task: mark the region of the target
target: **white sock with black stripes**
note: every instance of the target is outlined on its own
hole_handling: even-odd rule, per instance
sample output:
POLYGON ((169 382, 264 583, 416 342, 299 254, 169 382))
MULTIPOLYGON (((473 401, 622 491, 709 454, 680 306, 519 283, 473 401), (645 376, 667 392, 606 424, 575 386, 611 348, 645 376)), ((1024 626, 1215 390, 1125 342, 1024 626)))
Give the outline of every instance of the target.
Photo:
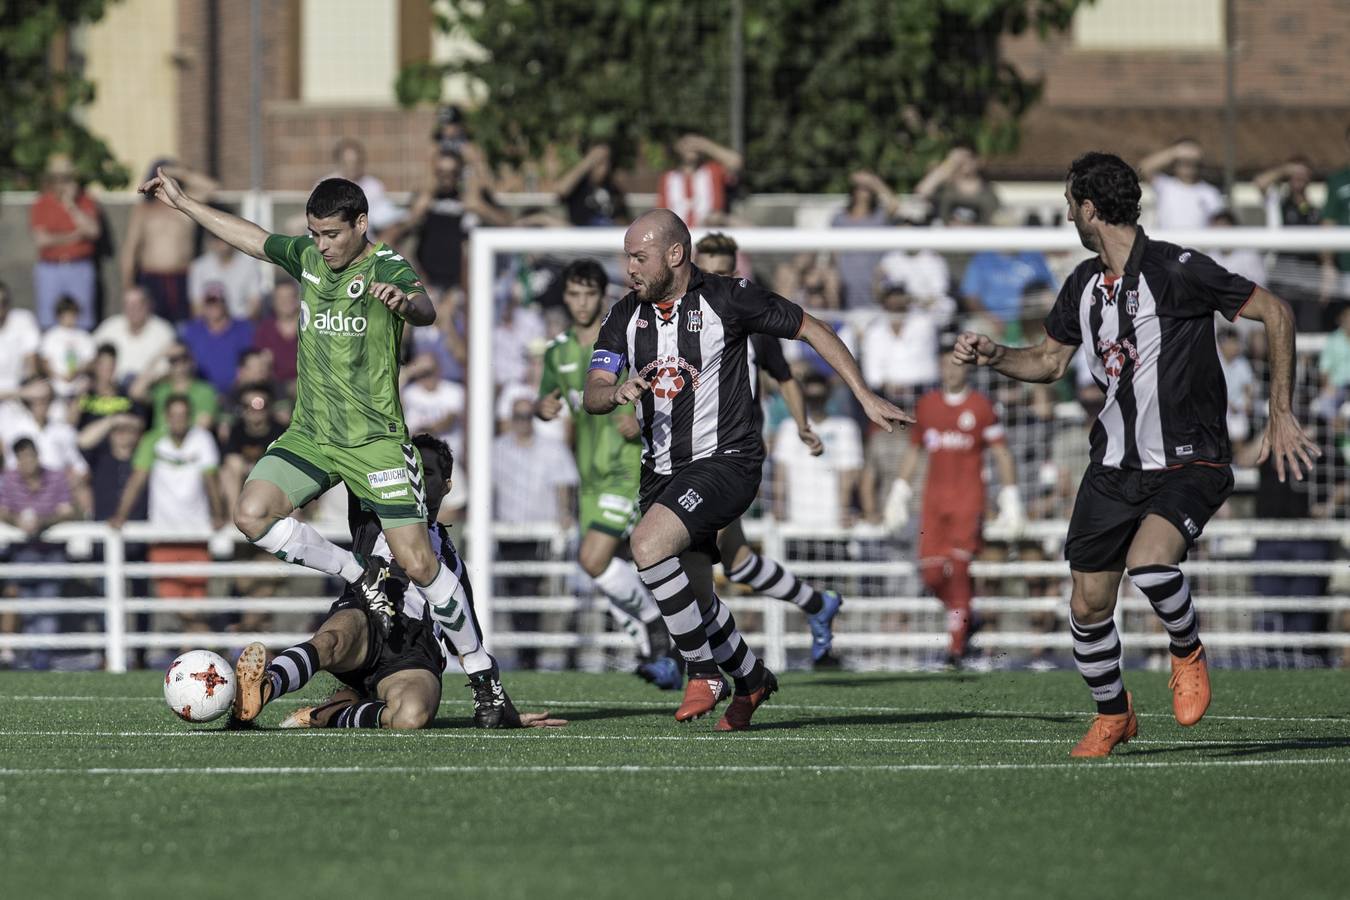
POLYGON ((1198 622, 1187 579, 1178 567, 1173 565, 1148 565, 1131 568, 1128 573, 1133 583, 1147 598, 1161 620, 1170 637, 1170 650, 1174 656, 1185 657, 1194 652, 1200 645, 1198 622))
POLYGON ((459 579, 442 560, 435 578, 427 586, 417 585, 429 604, 431 616, 447 634, 459 657, 466 673, 471 674, 491 669, 492 658, 485 648, 468 595, 459 579))
POLYGON ((305 642, 284 651, 273 659, 266 669, 266 673, 271 681, 272 691, 269 702, 289 693, 300 689, 319 671, 320 663, 318 651, 312 643, 305 642))
POLYGON ((1096 702, 1099 714, 1122 714, 1128 712, 1128 702, 1124 689, 1120 666, 1122 651, 1114 620, 1110 618, 1096 624, 1083 624, 1071 615, 1070 620, 1073 644, 1073 654, 1077 670, 1089 687, 1096 702))
POLYGON ((703 619, 694 591, 677 558, 672 556, 637 572, 642 581, 651 591, 658 605, 667 628, 676 647, 685 661, 691 673, 705 670, 715 663, 703 624, 703 619))
POLYGON ((774 560, 751 552, 745 562, 727 572, 728 578, 734 582, 746 585, 759 593, 792 603, 800 608, 808 615, 819 613, 823 608, 824 600, 819 591, 802 581, 774 560))
POLYGON ((737 694, 749 695, 763 684, 764 669, 757 657, 750 649, 739 632, 729 607, 714 595, 713 603, 703 614, 704 629, 715 660, 721 669, 731 676, 737 694))
POLYGON ((326 727, 335 728, 383 728, 381 721, 382 714, 388 704, 382 701, 368 701, 351 705, 329 719, 326 727))
POLYGON ((251 539, 251 543, 285 561, 341 577, 349 583, 358 583, 364 575, 364 567, 351 552, 340 547, 323 537, 312 526, 293 517, 285 517, 275 521, 267 531, 256 539, 251 539))

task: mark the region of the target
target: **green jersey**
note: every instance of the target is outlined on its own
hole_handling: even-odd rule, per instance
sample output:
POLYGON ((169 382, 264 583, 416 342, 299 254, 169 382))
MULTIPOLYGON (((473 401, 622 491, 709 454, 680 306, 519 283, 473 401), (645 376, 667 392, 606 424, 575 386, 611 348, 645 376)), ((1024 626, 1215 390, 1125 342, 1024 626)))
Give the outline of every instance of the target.
POLYGON ((575 441, 574 451, 582 490, 598 489, 608 482, 636 484, 639 477, 642 449, 640 440, 627 440, 619 433, 614 415, 592 415, 585 412, 581 401, 593 348, 592 344, 579 343, 573 328, 551 340, 545 351, 540 388, 541 398, 558 389, 572 415, 575 441))
POLYGON ((339 272, 331 271, 311 238, 270 235, 263 246, 267 257, 295 278, 301 289, 297 366, 297 397, 291 424, 319 442, 352 448, 382 437, 408 441, 398 387, 399 352, 404 320, 369 293, 369 285, 378 282, 392 283, 408 294, 423 293, 422 283, 407 261, 383 243, 339 272))
MULTIPOLYGON (((1323 224, 1350 225, 1350 167, 1333 173, 1326 179, 1326 200, 1321 216, 1323 224)), ((1334 255, 1337 267, 1342 272, 1350 272, 1350 252, 1341 252, 1334 255)))

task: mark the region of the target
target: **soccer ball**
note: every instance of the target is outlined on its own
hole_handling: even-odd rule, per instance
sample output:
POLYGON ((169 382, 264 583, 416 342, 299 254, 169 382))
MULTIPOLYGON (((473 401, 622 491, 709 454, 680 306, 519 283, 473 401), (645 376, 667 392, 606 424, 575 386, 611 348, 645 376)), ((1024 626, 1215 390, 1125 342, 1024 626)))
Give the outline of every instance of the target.
POLYGON ((232 666, 221 656, 211 651, 199 649, 189 651, 176 658, 167 669, 164 682, 164 696, 167 703, 176 715, 189 722, 201 723, 213 721, 228 712, 236 694, 236 681, 232 666))

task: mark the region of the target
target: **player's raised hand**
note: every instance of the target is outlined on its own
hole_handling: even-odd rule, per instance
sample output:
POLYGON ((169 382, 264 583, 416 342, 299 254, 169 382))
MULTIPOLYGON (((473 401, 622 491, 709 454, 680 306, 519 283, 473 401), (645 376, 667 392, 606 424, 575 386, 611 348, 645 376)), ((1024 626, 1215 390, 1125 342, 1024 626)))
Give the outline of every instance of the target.
POLYGON ((641 432, 640 427, 634 415, 625 413, 617 416, 615 422, 616 428, 622 437, 626 440, 632 441, 638 438, 641 432))
POLYGON ((635 377, 627 380, 616 387, 613 396, 613 400, 616 405, 624 405, 638 402, 643 394, 650 389, 650 385, 642 378, 635 377))
POLYGON ((156 169, 156 176, 139 185, 138 192, 153 197, 173 209, 182 210, 186 195, 178 181, 168 174, 167 176, 162 167, 156 169))
POLYGON ((894 431, 895 425, 904 428, 916 421, 913 417, 883 398, 874 393, 870 392, 859 398, 861 406, 869 419, 889 433, 894 431))
POLYGON ((997 353, 998 345, 992 339, 985 335, 972 332, 964 332, 958 336, 957 340, 952 352, 954 361, 962 365, 988 365, 992 363, 997 353))
POLYGON ((819 435, 814 432, 809 423, 798 429, 798 437, 807 447, 811 456, 816 457, 821 456, 824 451, 824 445, 819 435))
POLYGON ((1290 412, 1272 413, 1263 435, 1257 466, 1261 465, 1273 455, 1277 477, 1281 483, 1286 482, 1286 472, 1297 481, 1304 481, 1305 474, 1311 474, 1314 459, 1322 455, 1320 449, 1290 412))
POLYGON ((549 421, 555 419, 562 410, 561 392, 558 388, 548 394, 537 399, 535 405, 535 414, 540 420, 549 421))
POLYGON ((381 302, 392 311, 400 315, 406 316, 412 305, 407 295, 398 287, 392 283, 376 282, 371 284, 369 293, 381 302))

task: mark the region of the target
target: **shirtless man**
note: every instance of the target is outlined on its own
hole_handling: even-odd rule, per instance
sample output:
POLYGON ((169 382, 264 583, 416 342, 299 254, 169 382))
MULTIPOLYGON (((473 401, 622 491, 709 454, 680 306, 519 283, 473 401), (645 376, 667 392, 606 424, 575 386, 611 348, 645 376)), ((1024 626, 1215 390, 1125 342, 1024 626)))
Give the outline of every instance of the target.
MULTIPOLYGON (((119 258, 123 289, 140 284, 150 296, 154 313, 175 325, 191 317, 187 277, 189 267, 196 255, 196 223, 147 195, 143 202, 133 207, 129 220, 128 231, 119 258)), ((153 178, 159 169, 179 181, 186 193, 196 199, 207 200, 217 187, 216 182, 208 176, 187 169, 171 160, 161 159, 151 165, 147 179, 153 178)))

